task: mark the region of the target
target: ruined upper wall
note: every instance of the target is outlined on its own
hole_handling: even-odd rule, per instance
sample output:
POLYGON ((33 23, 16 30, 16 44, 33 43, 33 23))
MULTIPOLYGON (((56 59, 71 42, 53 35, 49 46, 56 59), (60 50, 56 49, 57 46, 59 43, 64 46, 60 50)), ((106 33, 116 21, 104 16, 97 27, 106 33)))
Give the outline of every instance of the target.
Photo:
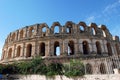
POLYGON ((5 42, 6 43, 17 41, 23 40, 27 38, 31 39, 29 38, 42 37, 50 37, 58 35, 60 36, 61 35, 72 35, 85 36, 89 36, 101 38, 105 38, 109 40, 119 41, 119 37, 117 36, 115 36, 114 40, 112 36, 112 35, 109 31, 105 25, 102 25, 98 27, 97 24, 93 23, 89 24, 91 25, 86 25, 86 23, 84 22, 80 22, 77 24, 71 21, 67 21, 64 25, 62 25, 58 22, 53 22, 53 23, 50 27, 45 23, 37 24, 29 26, 27 26, 25 27, 10 33, 7 38, 5 42))

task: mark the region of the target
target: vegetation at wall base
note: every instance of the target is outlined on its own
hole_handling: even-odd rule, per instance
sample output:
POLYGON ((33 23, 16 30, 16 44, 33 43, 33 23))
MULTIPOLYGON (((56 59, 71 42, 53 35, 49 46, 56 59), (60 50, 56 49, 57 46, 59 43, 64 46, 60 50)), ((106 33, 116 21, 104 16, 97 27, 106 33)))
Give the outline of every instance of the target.
POLYGON ((40 57, 35 57, 37 58, 33 58, 31 61, 27 62, 22 62, 10 64, 4 65, 0 65, 0 74, 21 74, 25 75, 30 74, 36 74, 45 75, 49 77, 52 77, 56 75, 64 75, 68 77, 70 77, 83 76, 85 73, 84 67, 83 63, 79 62, 81 61, 71 60, 70 63, 64 64, 56 62, 52 62, 47 64, 45 64, 44 60, 40 57))

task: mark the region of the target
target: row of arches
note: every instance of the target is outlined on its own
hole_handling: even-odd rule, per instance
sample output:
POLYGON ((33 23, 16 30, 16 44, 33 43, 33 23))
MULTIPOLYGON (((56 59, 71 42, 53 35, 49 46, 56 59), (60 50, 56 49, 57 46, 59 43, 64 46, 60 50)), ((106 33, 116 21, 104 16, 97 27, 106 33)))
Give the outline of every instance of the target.
POLYGON ((74 23, 70 21, 66 22, 64 26, 61 26, 59 22, 54 22, 51 27, 50 29, 49 26, 45 23, 39 24, 24 28, 20 30, 18 30, 15 32, 11 33, 9 37, 8 36, 7 41, 12 41, 22 39, 26 37, 32 37, 32 35, 37 35, 46 36, 51 34, 55 34, 58 33, 56 34, 63 33, 72 34, 76 33, 74 34, 79 33, 88 33, 94 35, 101 35, 105 37, 108 37, 106 36, 110 37, 110 33, 106 27, 105 25, 101 25, 100 29, 99 27, 96 27, 98 26, 94 23, 91 23, 88 28, 87 24, 86 26, 86 23, 82 22, 80 22, 77 24, 74 23))
MULTIPOLYGON (((5 55, 6 56, 8 52, 8 57, 6 58, 12 58, 12 54, 15 53, 14 57, 21 57, 19 56, 31 57, 32 55, 33 45, 31 44, 27 44, 25 49, 26 49, 25 52, 26 50, 25 54, 23 51, 23 47, 21 46, 20 45, 15 48, 16 49, 14 53, 14 49, 13 48, 9 48, 8 51, 4 50, 3 53, 3 59, 5 55), (24 55, 22 54, 23 52, 24 54, 24 55)), ((75 55, 76 53, 76 46, 75 48, 76 43, 72 40, 69 40, 67 44, 64 44, 67 46, 66 51, 65 49, 67 55, 69 56, 70 55, 75 55)), ((62 50, 63 46, 62 47, 60 41, 54 41, 54 42, 51 46, 53 45, 53 56, 60 56, 62 52, 61 53, 61 48, 62 50)), ((44 56, 49 53, 46 53, 46 49, 48 49, 47 47, 49 46, 44 42, 40 42, 38 48, 39 46, 39 50, 36 51, 40 52, 36 54, 39 54, 40 56, 44 56)), ((88 41, 83 41, 82 44, 82 48, 81 46, 83 55, 89 55, 90 53, 90 43, 89 45, 88 41)), ((99 41, 96 41, 95 44, 96 50, 96 54, 98 55, 102 55, 102 47, 103 47, 99 41)), ((112 56, 113 54, 112 48, 113 48, 110 42, 107 42, 106 45, 107 51, 109 56, 112 56)), ((115 44, 116 52, 119 56, 119 45, 117 43, 115 44)))

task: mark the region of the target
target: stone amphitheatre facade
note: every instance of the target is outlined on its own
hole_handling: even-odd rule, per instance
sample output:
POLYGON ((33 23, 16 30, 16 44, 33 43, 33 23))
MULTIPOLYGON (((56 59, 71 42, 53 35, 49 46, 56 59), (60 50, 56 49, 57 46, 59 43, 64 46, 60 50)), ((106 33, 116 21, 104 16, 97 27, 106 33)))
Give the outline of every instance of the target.
POLYGON ((54 22, 50 28, 46 23, 37 24, 29 26, 24 27, 20 29, 10 33, 5 41, 5 43, 2 50, 2 57, 0 63, 7 63, 15 61, 20 61, 29 60, 33 57, 36 56, 40 56, 45 59, 49 61, 51 60, 64 62, 68 62, 70 58, 71 59, 78 59, 82 60, 85 65, 86 69, 86 73, 91 74, 101 73, 105 74, 106 73, 113 73, 113 69, 115 68, 119 68, 120 67, 119 63, 120 47, 119 37, 117 36, 115 36, 114 38, 105 25, 102 25, 98 27, 95 23, 91 23, 90 25, 86 25, 86 23, 84 22, 79 22, 78 24, 71 22, 73 21, 69 21, 64 24, 66 25, 62 25, 58 22, 54 22))

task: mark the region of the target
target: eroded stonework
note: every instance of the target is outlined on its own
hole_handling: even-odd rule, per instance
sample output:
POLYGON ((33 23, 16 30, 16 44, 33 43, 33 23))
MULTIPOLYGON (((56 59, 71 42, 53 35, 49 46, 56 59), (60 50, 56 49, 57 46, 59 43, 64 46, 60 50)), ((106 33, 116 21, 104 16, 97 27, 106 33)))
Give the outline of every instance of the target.
MULTIPOLYGON (((114 38, 105 25, 102 25, 98 27, 95 23, 91 23, 90 25, 85 25, 87 24, 83 22, 79 22, 78 24, 71 22, 73 21, 69 21, 64 24, 66 25, 62 25, 58 22, 54 22, 50 28, 46 23, 37 24, 25 27, 10 33, 5 41, 5 43, 3 49, 1 63, 4 63, 13 61, 18 60, 16 61, 22 60, 26 60, 30 59, 35 56, 41 56, 44 58, 55 58, 55 60, 59 60, 58 59, 62 62, 68 61, 69 59, 74 58, 78 59, 82 58, 84 63, 89 67, 91 67, 92 69, 93 65, 95 69, 98 70, 98 68, 97 64, 104 66, 102 68, 109 66, 106 63, 105 59, 108 58, 110 58, 110 60, 114 59, 109 57, 120 56, 120 45, 119 38, 120 37, 116 36, 114 38), (96 62, 91 62, 94 61, 96 62), (86 59, 87 57, 87 61, 86 59)), ((100 72, 100 68, 99 71, 89 71, 89 73, 98 73, 100 72)), ((113 63, 106 61, 112 65, 113 63)), ((106 72, 101 72, 104 73, 106 72)))

